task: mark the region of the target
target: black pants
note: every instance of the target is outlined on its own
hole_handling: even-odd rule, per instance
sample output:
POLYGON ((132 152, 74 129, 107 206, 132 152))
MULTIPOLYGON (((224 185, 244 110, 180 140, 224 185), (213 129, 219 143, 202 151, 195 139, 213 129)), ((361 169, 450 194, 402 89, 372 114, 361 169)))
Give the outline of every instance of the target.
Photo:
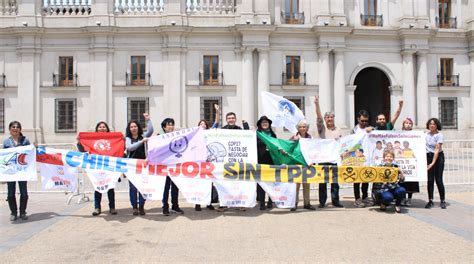
MULTIPOLYGON (((360 183, 354 183, 353 185, 354 191, 354 195, 356 200, 361 198, 360 193, 360 183)), ((362 188, 361 186, 362 192, 362 199, 364 199, 368 197, 368 193, 369 183, 362 183, 362 188)))
MULTIPOLYGON (((339 184, 337 183, 331 183, 330 187, 332 204, 339 204, 339 184)), ((319 186, 319 201, 320 205, 325 205, 325 204, 327 200, 327 183, 320 183, 319 186)))
MULTIPOLYGON (((7 186, 8 192, 7 197, 11 214, 12 215, 17 215, 18 211, 18 209, 16 199, 16 183, 18 182, 7 182, 7 186)), ((26 210, 28 197, 27 185, 27 181, 18 181, 19 188, 20 192, 20 214, 26 214, 26 210)))
MULTIPOLYGON (((111 190, 108 190, 107 194, 109 202, 109 209, 115 209, 115 194, 114 189, 109 189, 111 190)), ((95 191, 94 196, 95 209, 101 209, 101 205, 102 193, 95 191)))
MULTIPOLYGON (((443 178, 444 164, 445 160, 443 151, 438 154, 438 158, 434 165, 428 172, 428 186, 427 184, 428 194, 429 200, 433 200, 434 192, 434 182, 436 182, 440 197, 440 200, 443 201, 445 200, 445 188, 443 182, 443 178)), ((433 160, 434 157, 434 153, 427 153, 427 164, 431 164, 433 160)))
POLYGON ((174 184, 169 176, 167 176, 166 179, 163 196, 162 203, 163 204, 162 208, 169 208, 169 204, 168 203, 170 189, 171 187, 171 199, 172 207, 177 207, 179 206, 178 201, 178 197, 179 191, 178 187, 174 184))
MULTIPOLYGON (((265 196, 266 194, 263 188, 258 184, 257 185, 257 199, 260 203, 260 205, 265 205, 265 196)), ((272 202, 272 201, 270 197, 268 199, 269 204, 270 203, 272 202)))

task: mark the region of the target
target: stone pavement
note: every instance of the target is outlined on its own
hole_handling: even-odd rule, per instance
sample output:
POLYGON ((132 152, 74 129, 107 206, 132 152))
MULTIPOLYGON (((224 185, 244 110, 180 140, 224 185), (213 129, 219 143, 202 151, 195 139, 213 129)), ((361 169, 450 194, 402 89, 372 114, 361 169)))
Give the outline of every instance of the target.
MULTIPOLYGON (((68 197, 60 193, 31 193, 28 212, 31 218, 27 221, 18 220, 12 223, 8 221, 8 206, 3 198, 0 204, 0 257, 2 263, 17 262, 116 262, 120 263, 151 262, 353 262, 457 262, 474 263, 474 185, 469 185, 447 186, 448 210, 441 210, 437 201, 435 208, 428 210, 423 208, 426 201, 426 191, 415 195, 414 207, 404 209, 402 214, 394 214, 393 209, 381 213, 376 207, 357 209, 352 206, 352 189, 341 189, 344 208, 327 208, 314 211, 299 210, 295 212, 279 209, 262 212, 255 208, 242 212, 233 209, 223 213, 205 209, 201 212, 195 212, 192 206, 181 200, 181 206, 185 211, 184 215, 161 216, 161 203, 155 201, 146 203, 147 215, 143 217, 132 216, 127 193, 117 193, 118 216, 112 216, 105 213, 98 217, 92 217, 93 203, 65 205, 68 197)), ((312 190, 312 204, 317 205, 317 191, 312 190)), ((103 201, 103 208, 107 207, 106 195, 103 201)))

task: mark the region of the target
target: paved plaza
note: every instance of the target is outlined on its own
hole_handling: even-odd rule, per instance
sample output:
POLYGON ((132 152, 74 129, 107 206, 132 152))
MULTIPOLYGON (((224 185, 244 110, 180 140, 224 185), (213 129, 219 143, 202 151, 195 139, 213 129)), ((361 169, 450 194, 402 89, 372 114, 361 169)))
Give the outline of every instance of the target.
MULTIPOLYGON (((193 206, 180 199, 185 215, 162 216, 160 202, 146 202, 147 215, 142 217, 132 216, 128 201, 128 192, 117 193, 118 216, 108 215, 108 211, 97 217, 90 216, 93 209, 93 202, 66 204, 68 196, 61 193, 31 193, 28 211, 31 218, 27 221, 18 220, 12 223, 8 221, 9 210, 6 202, 3 198, 0 207, 0 257, 3 262, 112 262, 125 263, 148 262, 342 262, 449 262, 474 263, 474 185, 447 185, 448 210, 440 210, 438 201, 432 210, 423 209, 427 196, 424 186, 422 194, 415 194, 413 208, 403 208, 402 214, 395 214, 392 208, 382 213, 375 207, 357 209, 352 206, 352 188, 341 189, 342 201, 346 208, 327 208, 314 211, 274 209, 262 212, 256 207, 243 212, 233 209, 221 213, 205 209, 201 212, 195 212, 193 206)), ((318 205, 316 189, 311 192, 312 205, 318 205)), ((104 196, 102 208, 107 208, 107 200, 104 196)))

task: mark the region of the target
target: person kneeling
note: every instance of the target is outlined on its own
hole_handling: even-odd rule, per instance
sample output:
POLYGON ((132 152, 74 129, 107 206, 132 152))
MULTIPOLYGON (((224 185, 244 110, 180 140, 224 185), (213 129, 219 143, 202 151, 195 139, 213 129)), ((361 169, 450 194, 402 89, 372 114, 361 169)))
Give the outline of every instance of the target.
MULTIPOLYGON (((378 198, 380 202, 380 210, 385 211, 386 209, 394 199, 396 200, 395 205, 395 209, 396 213, 400 213, 401 211, 400 205, 406 193, 405 189, 398 184, 404 181, 404 177, 400 170, 399 171, 397 181, 393 183, 387 182, 389 183, 383 183, 377 194, 378 198)), ((388 167, 398 167, 398 165, 394 163, 395 156, 393 150, 386 150, 383 154, 383 158, 384 162, 381 166, 388 167)))

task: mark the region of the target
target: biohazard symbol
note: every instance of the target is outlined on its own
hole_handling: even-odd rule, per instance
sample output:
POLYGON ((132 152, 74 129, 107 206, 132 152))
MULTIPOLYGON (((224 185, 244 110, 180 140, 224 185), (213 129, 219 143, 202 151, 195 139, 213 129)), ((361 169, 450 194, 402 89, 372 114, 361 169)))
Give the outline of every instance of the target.
POLYGON ((342 174, 344 178, 344 182, 348 182, 350 183, 355 181, 357 177, 357 176, 353 168, 351 167, 346 167, 342 174))
POLYGON ((368 168, 363 168, 361 172, 361 177, 363 182, 371 182, 375 180, 377 175, 377 171, 373 168, 366 167, 368 168))

